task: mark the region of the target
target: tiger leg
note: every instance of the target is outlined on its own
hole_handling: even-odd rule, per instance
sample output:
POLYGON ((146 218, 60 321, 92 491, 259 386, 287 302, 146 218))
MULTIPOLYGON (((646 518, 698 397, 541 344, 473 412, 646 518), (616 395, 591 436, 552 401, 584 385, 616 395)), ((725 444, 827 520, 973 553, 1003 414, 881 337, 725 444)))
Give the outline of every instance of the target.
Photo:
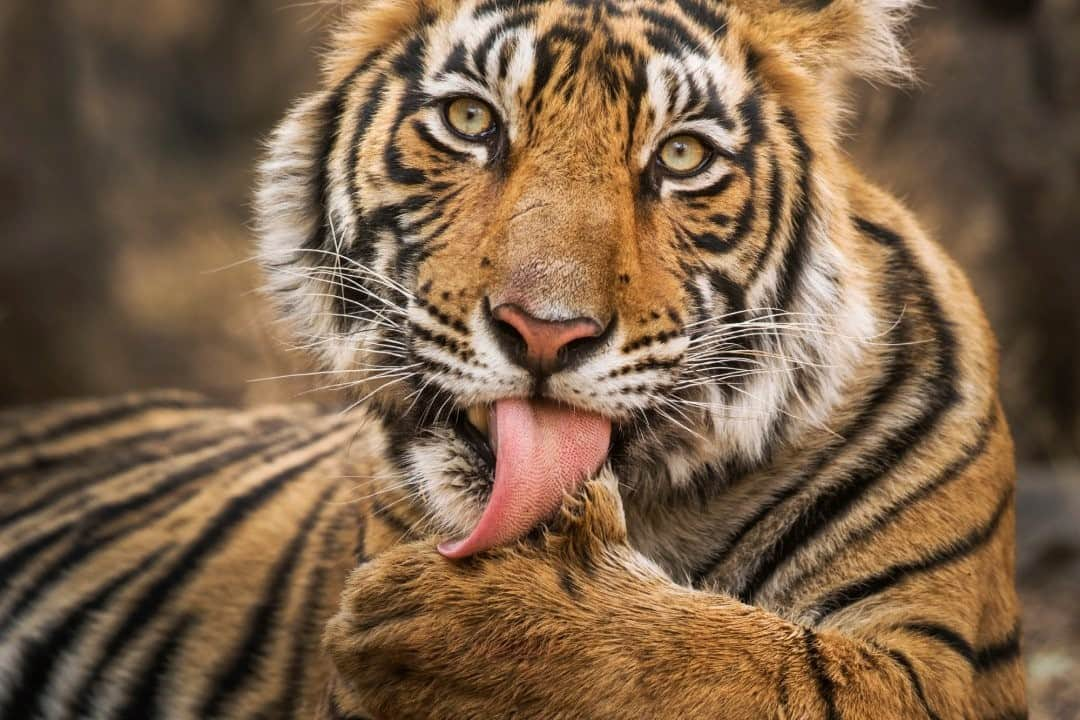
MULTIPOLYGON (((986 647, 968 648, 970 663, 921 623, 930 594, 947 597, 960 578, 989 570, 1012 521, 1011 503, 988 522, 985 545, 953 563, 908 576, 896 586, 859 586, 843 598, 826 594, 804 608, 804 621, 796 621, 725 596, 681 587, 628 546, 617 496, 600 483, 592 482, 584 497, 568 506, 558 526, 542 538, 456 564, 441 557, 429 541, 396 547, 351 575, 338 615, 330 622, 323 641, 338 671, 337 706, 366 707, 374 718, 695 718, 922 718, 989 717, 988 709, 1022 703, 1023 685, 1007 631, 986 647)), ((984 625, 1013 621, 1004 606, 1000 618, 982 617, 984 625)), ((989 603, 985 614, 1000 612, 989 603)))

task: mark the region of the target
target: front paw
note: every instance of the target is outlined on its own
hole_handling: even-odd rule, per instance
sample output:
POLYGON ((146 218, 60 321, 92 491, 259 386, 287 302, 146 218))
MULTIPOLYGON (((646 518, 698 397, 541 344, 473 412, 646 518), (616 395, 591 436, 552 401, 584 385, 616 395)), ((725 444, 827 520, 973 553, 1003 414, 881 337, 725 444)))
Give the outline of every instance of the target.
POLYGON ((340 611, 328 625, 324 643, 346 685, 370 713, 379 718, 560 717, 551 703, 567 706, 565 693, 580 692, 583 674, 572 670, 604 647, 594 641, 598 617, 609 612, 629 574, 624 571, 629 552, 621 504, 609 470, 568 501, 546 531, 526 540, 461 561, 445 560, 430 541, 397 547, 353 572, 347 584, 340 611))

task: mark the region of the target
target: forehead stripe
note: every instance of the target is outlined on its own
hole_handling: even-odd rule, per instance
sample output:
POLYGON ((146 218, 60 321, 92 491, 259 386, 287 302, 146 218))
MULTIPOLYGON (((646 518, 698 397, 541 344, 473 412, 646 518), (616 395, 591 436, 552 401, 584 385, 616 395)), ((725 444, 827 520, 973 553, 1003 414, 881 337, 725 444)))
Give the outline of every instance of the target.
POLYGON ((725 16, 716 10, 716 4, 707 2, 703 0, 676 0, 676 3, 685 15, 707 29, 710 36, 717 39, 724 37, 727 30, 727 20, 725 16))
POLYGON ((684 45, 689 49, 701 46, 704 37, 675 16, 650 8, 640 8, 639 15, 649 23, 655 32, 662 32, 668 41, 684 45))
POLYGON ((490 29, 479 43, 473 48, 473 63, 478 70, 482 71, 487 67, 489 54, 496 44, 503 40, 515 30, 535 22, 536 14, 531 13, 516 13, 508 17, 490 29))

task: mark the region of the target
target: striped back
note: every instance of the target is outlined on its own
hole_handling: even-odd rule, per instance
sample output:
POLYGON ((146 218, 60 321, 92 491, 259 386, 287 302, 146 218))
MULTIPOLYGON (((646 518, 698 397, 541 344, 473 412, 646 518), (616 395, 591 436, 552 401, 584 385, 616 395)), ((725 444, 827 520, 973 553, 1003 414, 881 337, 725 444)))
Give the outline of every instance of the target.
POLYGON ((368 497, 381 449, 378 429, 364 414, 321 414, 311 407, 276 407, 240 412, 211 407, 195 396, 160 392, 0 415, 0 718, 50 717, 179 718, 247 717, 278 718, 311 716, 329 669, 320 661, 319 640, 325 620, 336 608, 344 577, 368 548, 396 540, 406 528, 363 520, 384 497, 368 497))

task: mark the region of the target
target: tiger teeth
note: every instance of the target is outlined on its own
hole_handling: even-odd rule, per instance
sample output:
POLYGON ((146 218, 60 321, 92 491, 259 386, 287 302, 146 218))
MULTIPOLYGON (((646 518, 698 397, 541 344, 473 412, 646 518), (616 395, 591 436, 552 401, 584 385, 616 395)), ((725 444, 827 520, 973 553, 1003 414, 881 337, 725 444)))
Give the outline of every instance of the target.
POLYGON ((490 408, 485 405, 475 405, 468 408, 466 415, 468 421, 485 437, 489 435, 490 425, 490 408))

